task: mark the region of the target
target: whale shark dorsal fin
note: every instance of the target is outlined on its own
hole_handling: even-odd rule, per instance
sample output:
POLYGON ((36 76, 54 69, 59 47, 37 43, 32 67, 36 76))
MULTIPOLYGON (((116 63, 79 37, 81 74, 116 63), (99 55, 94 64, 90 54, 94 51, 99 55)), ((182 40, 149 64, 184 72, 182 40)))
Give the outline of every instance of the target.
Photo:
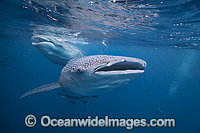
POLYGON ((55 83, 51 83, 40 86, 34 89, 27 92, 22 95, 21 95, 20 99, 21 99, 27 96, 38 93, 47 91, 52 90, 58 88, 62 87, 60 86, 62 85, 58 82, 53 82, 55 83))

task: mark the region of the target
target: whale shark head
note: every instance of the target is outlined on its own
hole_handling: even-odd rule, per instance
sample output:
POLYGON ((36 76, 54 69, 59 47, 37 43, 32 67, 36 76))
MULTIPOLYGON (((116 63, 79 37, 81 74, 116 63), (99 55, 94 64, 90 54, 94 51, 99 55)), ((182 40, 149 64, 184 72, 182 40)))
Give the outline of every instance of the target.
POLYGON ((76 58, 82 57, 83 55, 81 51, 81 50, 74 46, 65 42, 62 42, 62 43, 55 39, 55 37, 53 37, 41 35, 42 36, 32 36, 32 45, 34 45, 42 54, 55 63, 62 66, 66 65, 69 60, 76 58))
POLYGON ((112 90, 113 89, 123 85, 127 83, 143 73, 146 67, 146 62, 140 59, 136 58, 127 57, 119 56, 99 55, 95 55, 93 56, 89 56, 81 58, 74 59, 72 60, 63 68, 59 81, 62 86, 68 89, 64 89, 71 95, 80 95, 87 96, 98 95, 112 90))

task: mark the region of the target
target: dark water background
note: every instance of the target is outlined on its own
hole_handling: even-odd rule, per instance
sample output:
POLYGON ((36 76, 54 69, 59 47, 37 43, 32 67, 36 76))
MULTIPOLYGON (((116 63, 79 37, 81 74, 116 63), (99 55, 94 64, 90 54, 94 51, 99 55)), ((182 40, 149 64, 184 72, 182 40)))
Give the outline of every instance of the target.
POLYGON ((11 0, 1 1, 0 9, 0 86, 1 101, 0 118, 1 132, 89 132, 123 132, 128 131, 124 128, 43 128, 38 124, 33 128, 27 128, 24 123, 25 116, 29 114, 34 114, 38 119, 45 114, 55 118, 85 118, 89 115, 103 117, 107 115, 112 118, 145 118, 149 119, 154 118, 176 118, 176 128, 136 128, 131 132, 165 132, 200 133, 200 63, 200 1, 198 0, 171 0, 165 1, 155 0, 139 1, 141 0, 108 2, 107 0, 97 1, 79 1, 49 0, 45 1, 39 0, 26 1, 11 0), (143 74, 128 84, 113 91, 95 98, 89 99, 89 104, 86 105, 80 102, 75 105, 71 104, 69 99, 64 99, 57 94, 58 90, 51 91, 31 96, 21 100, 19 98, 21 94, 40 85, 57 81, 59 77, 62 67, 53 63, 43 56, 35 47, 31 45, 31 35, 45 35, 58 37, 75 45, 82 45, 88 55, 97 54, 106 43, 107 47, 102 54, 131 56, 140 58, 146 60, 148 65, 144 74, 143 74), (159 116, 159 110, 162 110, 164 116, 159 116), (93 51, 94 48, 99 50, 93 51))

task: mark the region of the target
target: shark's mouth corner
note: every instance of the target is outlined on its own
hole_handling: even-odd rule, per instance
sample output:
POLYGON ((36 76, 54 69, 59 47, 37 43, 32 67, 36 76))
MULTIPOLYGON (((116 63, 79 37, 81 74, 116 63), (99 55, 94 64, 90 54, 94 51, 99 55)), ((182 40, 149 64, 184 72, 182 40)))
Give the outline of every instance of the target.
POLYGON ((127 61, 125 62, 121 62, 115 63, 109 66, 106 65, 99 68, 96 68, 95 70, 95 74, 123 74, 138 73, 143 73, 145 69, 146 65, 146 63, 132 62, 127 61))

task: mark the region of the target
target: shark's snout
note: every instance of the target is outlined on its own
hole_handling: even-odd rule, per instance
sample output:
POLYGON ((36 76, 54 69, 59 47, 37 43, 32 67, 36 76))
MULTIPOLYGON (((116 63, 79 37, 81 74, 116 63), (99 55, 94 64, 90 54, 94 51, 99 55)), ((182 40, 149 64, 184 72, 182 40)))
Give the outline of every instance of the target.
POLYGON ((136 69, 142 70, 146 70, 145 69, 147 65, 147 64, 144 60, 138 59, 138 62, 132 64, 135 65, 136 65, 136 69))

